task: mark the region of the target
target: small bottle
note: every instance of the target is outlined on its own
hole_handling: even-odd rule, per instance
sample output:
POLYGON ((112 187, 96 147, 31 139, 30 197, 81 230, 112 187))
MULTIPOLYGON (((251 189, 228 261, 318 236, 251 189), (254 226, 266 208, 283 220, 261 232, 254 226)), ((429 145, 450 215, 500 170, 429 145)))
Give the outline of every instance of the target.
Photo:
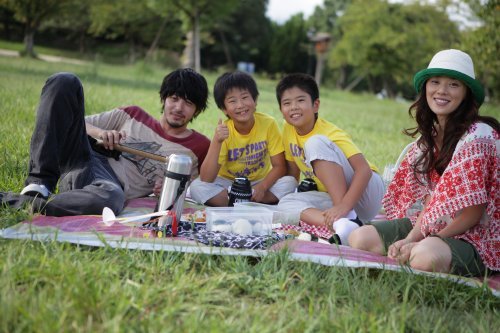
POLYGON ((234 203, 241 202, 250 202, 252 195, 252 189, 250 181, 245 177, 236 177, 233 182, 229 189, 228 193, 229 199, 228 206, 233 207, 234 203))
POLYGON ((318 190, 316 182, 311 178, 306 178, 304 179, 303 179, 297 188, 297 192, 301 192, 316 191, 318 190))

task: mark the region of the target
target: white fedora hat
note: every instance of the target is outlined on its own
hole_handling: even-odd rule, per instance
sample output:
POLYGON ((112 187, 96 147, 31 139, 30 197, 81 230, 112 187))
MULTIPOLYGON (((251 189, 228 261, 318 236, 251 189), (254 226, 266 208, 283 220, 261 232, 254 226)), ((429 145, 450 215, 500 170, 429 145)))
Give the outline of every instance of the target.
POLYGON ((445 76, 460 80, 466 84, 471 90, 476 100, 480 106, 484 100, 484 90, 480 82, 475 78, 474 67, 471 57, 466 53, 462 51, 454 49, 448 49, 436 53, 429 64, 427 69, 422 70, 415 74, 414 79, 414 86, 418 94, 421 90, 423 85, 430 77, 437 76, 445 76))

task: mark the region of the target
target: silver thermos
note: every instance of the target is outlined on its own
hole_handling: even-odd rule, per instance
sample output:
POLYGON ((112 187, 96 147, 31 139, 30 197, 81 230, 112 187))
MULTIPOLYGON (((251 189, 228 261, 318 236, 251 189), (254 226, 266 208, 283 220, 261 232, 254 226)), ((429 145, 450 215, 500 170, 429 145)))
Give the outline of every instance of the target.
MULTIPOLYGON (((181 218, 186 192, 191 175, 192 163, 192 159, 186 155, 181 155, 173 154, 169 156, 167 163, 167 168, 158 206, 158 211, 170 210, 175 213, 176 220, 179 222, 181 218)), ((162 227, 173 223, 173 216, 166 215, 159 218, 158 226, 162 227)), ((174 225, 171 232, 175 235, 177 234, 177 230, 174 231, 174 225)))

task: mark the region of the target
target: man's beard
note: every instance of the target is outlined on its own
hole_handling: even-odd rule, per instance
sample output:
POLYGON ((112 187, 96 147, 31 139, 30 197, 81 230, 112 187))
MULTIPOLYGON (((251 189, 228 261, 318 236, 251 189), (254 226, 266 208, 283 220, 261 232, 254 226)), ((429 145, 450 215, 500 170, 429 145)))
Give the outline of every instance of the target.
POLYGON ((184 122, 179 123, 175 123, 168 120, 168 119, 167 117, 166 121, 169 126, 173 128, 180 128, 186 125, 185 124, 184 122))

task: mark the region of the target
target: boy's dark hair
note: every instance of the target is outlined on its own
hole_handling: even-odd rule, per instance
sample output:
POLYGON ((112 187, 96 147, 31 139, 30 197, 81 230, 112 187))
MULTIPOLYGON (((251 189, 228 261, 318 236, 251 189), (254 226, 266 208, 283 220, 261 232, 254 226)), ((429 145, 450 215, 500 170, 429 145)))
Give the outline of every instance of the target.
POLYGON ((164 78, 159 92, 162 105, 162 111, 163 113, 166 98, 174 95, 189 101, 193 103, 196 107, 196 110, 191 121, 195 119, 199 114, 207 108, 208 88, 206 80, 202 75, 189 68, 185 68, 183 69, 178 69, 170 73, 166 76, 164 78))
POLYGON ((293 73, 285 76, 280 80, 276 87, 276 93, 277 101, 281 107, 281 98, 285 90, 290 89, 296 87, 304 91, 311 97, 311 101, 313 102, 319 98, 319 89, 317 84, 314 78, 310 75, 302 73, 293 73))
POLYGON ((221 75, 216 81, 214 88, 214 98, 217 105, 219 109, 223 110, 225 106, 224 105, 224 101, 227 93, 230 89, 237 88, 248 90, 252 97, 256 102, 259 94, 256 83, 250 74, 239 71, 234 72, 227 72, 221 75))

